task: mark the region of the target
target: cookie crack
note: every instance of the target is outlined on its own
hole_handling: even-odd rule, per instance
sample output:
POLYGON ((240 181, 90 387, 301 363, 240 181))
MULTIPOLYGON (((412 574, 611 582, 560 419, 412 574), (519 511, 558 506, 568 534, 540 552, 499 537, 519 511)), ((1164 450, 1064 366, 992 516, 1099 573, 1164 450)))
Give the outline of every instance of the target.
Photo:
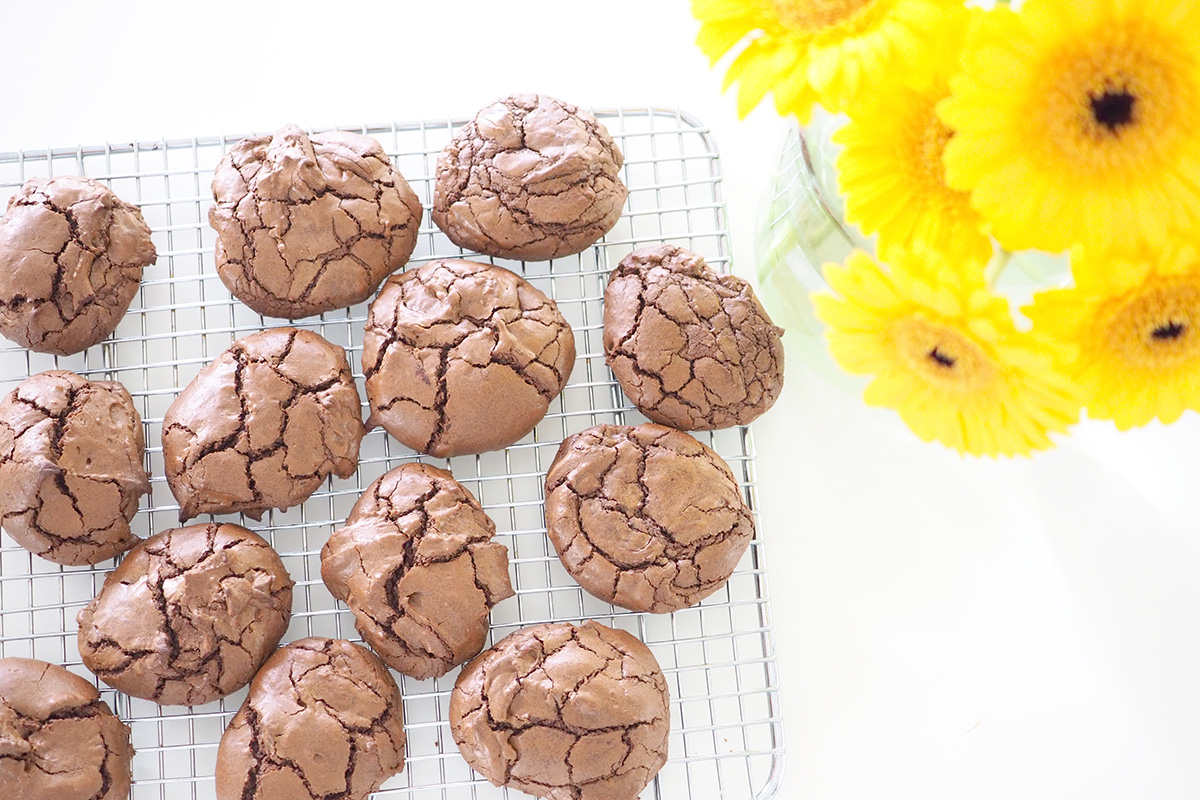
POLYGON ((444 434, 447 422, 446 407, 448 400, 448 387, 446 379, 446 375, 449 368, 449 348, 443 348, 439 354, 439 358, 435 380, 437 389, 432 410, 436 412, 437 418, 435 425, 423 449, 426 452, 430 451, 441 439, 444 434))

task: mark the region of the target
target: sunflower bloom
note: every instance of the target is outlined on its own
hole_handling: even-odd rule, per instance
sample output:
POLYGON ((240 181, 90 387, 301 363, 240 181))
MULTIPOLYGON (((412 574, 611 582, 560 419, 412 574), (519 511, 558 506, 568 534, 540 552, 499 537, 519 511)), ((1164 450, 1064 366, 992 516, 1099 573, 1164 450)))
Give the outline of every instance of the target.
POLYGON ((963 69, 951 82, 952 96, 939 107, 943 119, 956 133, 944 153, 948 184, 969 191, 1000 244, 1011 250, 1037 248, 1057 252, 1079 243, 1102 251, 1127 241, 1164 242, 1171 228, 1186 228, 1200 222, 1200 35, 1200 4, 1190 0, 1144 0, 1138 3, 1109 0, 1027 0, 1019 15, 1005 8, 981 15, 969 34, 963 57, 963 69))
POLYGON ((1072 254, 1076 288, 1053 290, 1037 294, 1032 305, 1024 309, 1038 331, 1074 346, 1060 368, 1078 383, 1090 417, 1113 420, 1120 431, 1146 424, 1156 418, 1165 423, 1176 421, 1186 409, 1200 410, 1200 257, 1192 245, 1180 245, 1162 255, 1144 251, 1135 256, 1109 256, 1099 259, 1079 250, 1072 254))
POLYGON ((818 317, 826 324, 830 351, 841 366, 851 373, 874 375, 863 396, 868 404, 896 409, 911 429, 926 442, 936 440, 963 453, 975 455, 1017 455, 1052 446, 1048 432, 1063 431, 1078 419, 1080 404, 1072 385, 1054 370, 1055 346, 1040 337, 1015 330, 1007 301, 990 292, 982 277, 982 263, 959 269, 935 253, 894 252, 890 272, 885 272, 863 252, 852 253, 845 266, 830 264, 825 267, 825 277, 838 296, 813 295, 818 317))
POLYGON ((947 13, 937 33, 940 46, 929 50, 923 59, 927 88, 917 89, 891 78, 846 107, 850 120, 832 138, 844 147, 837 160, 840 188, 845 197, 845 218, 868 234, 878 233, 878 250, 885 261, 893 247, 911 248, 915 244, 943 253, 950 262, 987 261, 994 251, 980 214, 971 205, 969 193, 947 186, 942 155, 954 132, 936 114, 936 105, 949 95, 949 78, 958 68, 958 56, 971 16, 965 7, 959 7, 947 13))
POLYGON ((960 4, 957 0, 692 0, 693 15, 702 23, 696 44, 714 63, 748 38, 748 43, 727 70, 725 88, 738 82, 738 114, 745 117, 772 89, 779 114, 795 114, 803 124, 809 121, 813 104, 818 101, 835 112, 888 73, 906 72, 921 61, 923 52, 938 45, 929 35, 947 9, 960 4))

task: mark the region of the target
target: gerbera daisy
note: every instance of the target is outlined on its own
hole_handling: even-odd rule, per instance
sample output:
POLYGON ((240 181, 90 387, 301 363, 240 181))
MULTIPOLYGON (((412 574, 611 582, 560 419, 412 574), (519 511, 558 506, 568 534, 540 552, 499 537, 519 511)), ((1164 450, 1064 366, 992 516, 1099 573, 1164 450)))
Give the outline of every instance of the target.
POLYGON ((993 249, 981 216, 971 205, 969 193, 947 187, 942 154, 953 133, 936 113, 936 105, 949 94, 949 78, 958 66, 958 55, 972 13, 962 6, 948 12, 937 31, 939 46, 928 50, 923 61, 929 88, 915 89, 895 79, 887 80, 846 107, 850 120, 832 138, 845 147, 837 159, 840 187, 845 197, 845 218, 868 234, 878 233, 878 250, 885 261, 892 246, 909 247, 915 242, 944 253, 950 261, 972 260, 987 262, 993 249))
POLYGON ((888 273, 861 251, 851 255, 845 266, 826 265, 825 278, 839 297, 818 294, 813 297, 819 319, 828 326, 827 337, 833 357, 849 372, 875 376, 863 395, 868 404, 896 409, 911 429, 925 441, 936 440, 970 455, 1015 455, 1052 446, 1048 431, 1063 431, 1078 418, 1080 404, 1070 383, 1053 370, 1055 346, 1037 336, 1015 330, 1007 301, 991 292, 983 281, 981 263, 960 270, 933 252, 922 254, 895 250, 888 273))
POLYGON ((943 118, 956 134, 944 151, 948 184, 972 192, 973 201, 990 223, 997 240, 1008 249, 1040 248, 1057 252, 1080 242, 1101 250, 1125 240, 1163 241, 1172 225, 1183 227, 1200 221, 1200 35, 1200 4, 1191 0, 1145 0, 1139 3, 1109 0, 1027 0, 1019 15, 1003 8, 981 16, 972 28, 963 55, 963 69, 951 82, 952 96, 939 107, 943 118))
POLYGON ((920 62, 924 50, 938 45, 928 34, 948 8, 961 4, 956 0, 692 0, 693 15, 702 22, 696 43, 714 63, 749 36, 749 42, 730 66, 725 78, 725 87, 739 82, 738 111, 743 117, 772 89, 779 114, 796 114, 802 123, 808 123, 813 103, 818 100, 831 110, 838 110, 848 101, 887 73, 905 72, 920 62))
POLYGON ((1080 387, 1090 417, 1113 420, 1121 431, 1158 419, 1165 423, 1176 421, 1186 409, 1200 410, 1200 257, 1192 245, 1179 245, 1162 255, 1142 250, 1138 255, 1097 257, 1079 249, 1071 254, 1076 287, 1039 293, 1024 311, 1033 321, 1035 330, 1075 346, 1060 366, 1080 387))

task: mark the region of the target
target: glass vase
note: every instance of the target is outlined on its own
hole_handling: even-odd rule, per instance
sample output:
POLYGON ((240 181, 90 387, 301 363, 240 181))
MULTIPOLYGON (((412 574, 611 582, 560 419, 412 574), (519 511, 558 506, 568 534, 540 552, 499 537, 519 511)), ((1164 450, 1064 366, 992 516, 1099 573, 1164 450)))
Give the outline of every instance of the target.
POLYGON ((839 124, 837 118, 818 110, 809 126, 792 125, 784 138, 773 179, 769 184, 759 216, 756 246, 757 275, 761 299, 775 323, 795 334, 788 337, 789 354, 799 348, 799 357, 831 377, 838 374, 824 348, 821 325, 814 315, 809 293, 828 288, 820 274, 823 263, 842 262, 857 248, 870 249, 871 243, 855 228, 845 223, 842 199, 837 190, 835 165, 836 147, 830 137, 839 124))
MULTIPOLYGON (((831 137, 847 119, 842 115, 833 115, 817 107, 809 126, 793 125, 784 138, 774 178, 769 185, 758 221, 756 260, 761 299, 777 325, 800 334, 788 337, 789 352, 795 351, 815 368, 844 382, 848 377, 835 366, 825 348, 821 324, 815 317, 809 295, 815 291, 829 291, 820 270, 828 262, 842 263, 856 248, 875 254, 875 237, 868 237, 844 219, 844 201, 838 189, 836 161, 840 148, 831 137)), ((998 249, 985 271, 994 289, 1010 301, 1018 328, 1028 324, 1017 309, 1030 301, 1034 292, 1068 283, 1070 275, 1066 256, 1033 251, 1007 252, 998 249)))

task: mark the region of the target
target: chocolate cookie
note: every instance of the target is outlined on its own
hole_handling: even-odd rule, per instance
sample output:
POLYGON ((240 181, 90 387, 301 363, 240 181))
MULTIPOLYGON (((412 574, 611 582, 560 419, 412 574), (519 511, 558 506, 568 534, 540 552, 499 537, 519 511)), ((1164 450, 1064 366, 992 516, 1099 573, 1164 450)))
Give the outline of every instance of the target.
POLYGON ((286 631, 291 612, 293 583, 277 553, 260 536, 234 523, 190 526, 157 534, 131 550, 119 566, 106 577, 102 590, 78 615, 78 645, 84 665, 107 684, 123 692, 164 705, 199 705, 224 697, 247 684, 286 631))
POLYGON ((589 112, 547 96, 524 94, 504 98, 483 109, 457 132, 437 160, 432 218, 456 245, 492 256, 538 261, 581 252, 602 237, 619 219, 628 192, 618 175, 624 159, 606 128, 589 112))
POLYGON ((592 595, 632 610, 665 613, 693 605, 725 584, 754 536, 754 524, 736 480, 726 463, 711 449, 685 433, 652 423, 637 426, 599 425, 564 439, 547 474, 545 510, 548 534, 567 571, 592 595))
POLYGON ((216 260, 219 275, 232 294, 261 315, 293 319, 348 306, 368 299, 385 277, 405 264, 413 251, 422 214, 420 201, 374 138, 339 130, 310 136, 290 123, 271 136, 243 139, 235 144, 217 166, 212 185, 216 205, 210 209, 209 223, 218 233, 216 260))
POLYGON ((222 736, 216 762, 216 800, 360 800, 403 769, 405 740, 400 692, 393 678, 378 658, 362 647, 343 640, 305 638, 280 649, 269 658, 252 682, 247 698, 222 736))
POLYGON ((31 552, 56 563, 70 565, 96 564, 127 550, 140 540, 131 532, 129 523, 137 511, 140 497, 151 489, 143 463, 145 445, 141 419, 127 390, 119 382, 89 381, 69 371, 47 371, 26 379, 0 402, 0 523, 13 539, 31 552))
POLYGON ((59 666, 36 660, 12 657, 0 659, 0 785, 8 797, 17 800, 125 800, 130 796, 132 750, 129 729, 112 712, 91 683, 59 666))
POLYGON ((625 257, 611 274, 605 293, 603 342, 608 362, 630 401, 650 420, 684 430, 707 430, 747 424, 769 409, 782 390, 784 362, 780 328, 775 327, 747 282, 734 276, 717 274, 696 253, 671 245, 640 249, 625 257))
POLYGON ((66 356, 77 353, 109 336, 125 314, 139 286, 143 269, 157 260, 148 225, 137 207, 121 200, 105 185, 84 177, 32 178, 10 199, 5 216, 0 221, 0 334, 34 351, 66 356))
POLYGON ((269 508, 285 510, 309 497, 331 473, 344 478, 355 472, 363 430, 359 397, 343 350, 308 330, 279 327, 240 339, 203 369, 170 406, 163 419, 163 451, 167 482, 179 504, 181 522, 201 514, 243 513, 257 520, 269 508))
POLYGON ((551 800, 634 800, 667 760, 669 726, 669 687, 651 651, 632 635, 591 621, 578 626, 567 623, 543 624, 519 630, 473 660, 462 671, 450 696, 450 729, 467 763, 495 785, 504 785, 551 800))
POLYGON ((477 501, 449 472, 421 463, 407 463, 390 471, 369 486, 352 510, 344 527, 334 531, 321 553, 323 579, 332 594, 349 605, 361 635, 390 667, 416 679, 438 677, 477 654, 486 640, 490 608, 513 594, 509 578, 507 548, 492 539, 496 527, 477 501))
POLYGON ((575 357, 574 335, 554 302, 519 276, 500 267, 460 260, 439 260, 390 278, 370 307, 364 338, 362 361, 371 413, 368 426, 380 425, 406 446, 440 458, 504 448, 529 434, 567 382, 575 357))

